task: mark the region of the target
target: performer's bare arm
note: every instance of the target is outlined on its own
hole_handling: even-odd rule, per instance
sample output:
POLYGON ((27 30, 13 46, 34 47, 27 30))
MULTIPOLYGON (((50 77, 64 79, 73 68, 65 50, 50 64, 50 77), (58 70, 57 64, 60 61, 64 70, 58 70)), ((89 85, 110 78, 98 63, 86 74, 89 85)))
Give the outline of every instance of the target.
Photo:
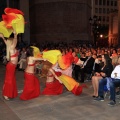
POLYGON ((36 60, 41 60, 45 61, 47 60, 43 58, 39 58, 33 57, 33 60, 38 61, 36 60))
POLYGON ((13 32, 14 34, 13 42, 12 43, 11 48, 15 48, 17 44, 17 35, 16 31, 13 32))
POLYGON ((0 36, 3 40, 5 44, 7 44, 7 40, 5 39, 3 34, 1 33, 0 32, 0 36))
POLYGON ((49 69, 50 71, 59 82, 62 83, 62 82, 58 77, 53 70, 54 69, 49 69))

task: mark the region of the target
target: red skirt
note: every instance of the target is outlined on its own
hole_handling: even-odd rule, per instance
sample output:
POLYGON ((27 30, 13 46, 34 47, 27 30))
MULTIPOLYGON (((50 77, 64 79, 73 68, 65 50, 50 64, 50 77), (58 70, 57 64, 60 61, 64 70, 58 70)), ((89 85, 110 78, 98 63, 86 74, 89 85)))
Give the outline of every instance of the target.
POLYGON ((63 90, 63 85, 61 83, 60 84, 58 80, 54 80, 53 82, 48 82, 46 83, 46 87, 44 89, 42 93, 44 95, 57 95, 62 94, 63 90))
POLYGON ((83 90, 82 86, 76 86, 78 87, 75 86, 72 90, 71 92, 75 95, 80 95, 82 92, 82 88, 83 90))
POLYGON ((17 97, 18 94, 17 89, 16 80, 15 75, 16 65, 10 62, 6 65, 6 71, 4 83, 3 88, 3 94, 2 92, 3 96, 6 96, 10 98, 14 98, 17 97))
POLYGON ((22 93, 20 97, 21 100, 27 100, 38 97, 40 94, 40 84, 38 78, 33 74, 24 72, 26 73, 24 75, 25 79, 24 84, 24 88, 22 93))
POLYGON ((83 88, 88 88, 86 84, 81 84, 83 85, 76 86, 73 88, 71 92, 76 95, 80 95, 82 92, 83 88))

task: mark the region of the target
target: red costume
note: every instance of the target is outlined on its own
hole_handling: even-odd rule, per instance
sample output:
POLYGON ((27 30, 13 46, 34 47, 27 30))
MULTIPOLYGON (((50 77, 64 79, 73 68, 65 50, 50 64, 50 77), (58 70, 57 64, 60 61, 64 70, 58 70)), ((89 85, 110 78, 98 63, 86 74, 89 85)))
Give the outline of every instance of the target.
POLYGON ((84 84, 81 85, 72 78, 69 76, 62 74, 63 75, 59 76, 59 78, 63 84, 64 86, 65 84, 65 87, 75 95, 80 95, 82 92, 82 90, 85 86, 86 88, 88 87, 84 84))
POLYGON ((79 85, 80 86, 76 86, 70 91, 75 95, 80 95, 82 92, 83 87, 79 85))
POLYGON ((18 93, 17 92, 17 88, 15 75, 16 65, 10 62, 6 65, 6 71, 4 83, 3 88, 3 96, 6 96, 10 98, 14 98, 17 97, 18 93))
POLYGON ((25 78, 25 79, 24 83, 25 81, 24 86, 23 92, 20 97, 21 100, 27 100, 38 97, 40 94, 40 86, 38 78, 34 75, 35 74, 25 72, 24 76, 25 78))
MULTIPOLYGON (((54 81, 52 82, 46 82, 46 86, 42 93, 44 95, 57 95, 62 94, 63 90, 63 86, 59 81, 54 78, 54 81)), ((48 77, 53 77, 53 75, 52 75, 48 77)), ((57 72, 55 73, 59 76, 57 73, 57 72)))

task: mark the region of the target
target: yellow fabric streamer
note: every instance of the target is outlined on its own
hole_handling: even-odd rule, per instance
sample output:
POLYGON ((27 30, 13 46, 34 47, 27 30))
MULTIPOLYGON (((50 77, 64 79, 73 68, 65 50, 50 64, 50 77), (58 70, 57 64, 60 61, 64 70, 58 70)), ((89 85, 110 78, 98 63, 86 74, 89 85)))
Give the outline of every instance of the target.
POLYGON ((58 50, 51 50, 43 52, 43 56, 42 57, 50 62, 50 63, 55 64, 57 62, 59 54, 60 55, 62 55, 60 51, 58 50))
POLYGON ((2 22, 1 20, 0 25, 0 34, 1 32, 4 36, 5 37, 9 38, 9 37, 11 34, 13 30, 14 29, 7 29, 3 20, 2 22))
POLYGON ((12 21, 12 25, 13 29, 18 33, 16 34, 20 33, 24 33, 24 17, 22 15, 18 14, 16 14, 17 16, 17 18, 12 21))
POLYGON ((35 58, 39 57, 40 53, 40 52, 39 48, 34 46, 29 46, 34 49, 33 50, 34 57, 37 57, 35 58))
POLYGON ((71 91, 76 85, 76 87, 80 85, 78 82, 77 82, 72 78, 66 75, 62 74, 63 75, 59 76, 59 78, 69 91, 71 91))

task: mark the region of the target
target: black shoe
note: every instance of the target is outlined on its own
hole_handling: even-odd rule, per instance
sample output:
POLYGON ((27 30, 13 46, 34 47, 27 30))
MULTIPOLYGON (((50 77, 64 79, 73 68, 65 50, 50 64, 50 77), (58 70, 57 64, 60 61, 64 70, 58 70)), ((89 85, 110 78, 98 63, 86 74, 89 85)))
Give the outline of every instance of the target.
POLYGON ((93 99, 96 101, 104 101, 104 98, 100 97, 97 97, 93 99))
POLYGON ((107 104, 110 106, 115 106, 116 104, 116 102, 115 101, 111 101, 107 104))
POLYGON ((98 96, 93 95, 92 97, 94 98, 98 98, 98 96))

